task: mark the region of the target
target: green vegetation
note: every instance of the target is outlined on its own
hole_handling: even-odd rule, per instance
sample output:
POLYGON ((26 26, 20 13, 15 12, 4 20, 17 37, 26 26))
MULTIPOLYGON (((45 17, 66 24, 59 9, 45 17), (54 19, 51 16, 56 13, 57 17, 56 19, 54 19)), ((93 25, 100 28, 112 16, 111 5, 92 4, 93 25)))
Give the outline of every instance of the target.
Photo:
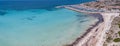
POLYGON ((111 6, 120 6, 119 2, 118 4, 114 4, 111 6))
POLYGON ((120 29, 120 24, 118 24, 119 26, 120 29))
POLYGON ((118 33, 120 37, 120 30, 118 33))
POLYGON ((116 38, 112 41, 116 42, 120 42, 120 38, 116 38))
POLYGON ((105 40, 108 42, 109 42, 114 38, 109 37, 105 40))

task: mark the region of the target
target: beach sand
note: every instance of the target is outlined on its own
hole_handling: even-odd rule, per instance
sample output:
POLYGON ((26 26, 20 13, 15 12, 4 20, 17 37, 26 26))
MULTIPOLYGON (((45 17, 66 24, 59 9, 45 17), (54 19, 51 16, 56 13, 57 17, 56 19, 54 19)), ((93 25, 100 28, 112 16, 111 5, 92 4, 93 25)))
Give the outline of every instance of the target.
POLYGON ((75 42, 70 46, 102 46, 104 41, 105 41, 106 34, 105 34, 108 30, 109 32, 110 26, 111 28, 111 23, 115 17, 119 16, 119 13, 100 13, 103 18, 103 22, 100 18, 98 22, 97 21, 95 25, 92 26, 94 27, 89 28, 86 33, 82 34, 84 35, 82 36, 75 41, 77 42, 75 42))

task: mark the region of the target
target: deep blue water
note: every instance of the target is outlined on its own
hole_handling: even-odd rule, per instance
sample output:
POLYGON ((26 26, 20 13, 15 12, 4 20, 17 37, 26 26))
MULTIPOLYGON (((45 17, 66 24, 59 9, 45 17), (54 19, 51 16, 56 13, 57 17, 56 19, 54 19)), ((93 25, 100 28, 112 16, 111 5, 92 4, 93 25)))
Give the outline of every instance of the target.
POLYGON ((0 9, 34 9, 32 8, 37 9, 43 8, 46 9, 57 6, 62 5, 66 5, 75 4, 87 2, 92 1, 96 1, 94 0, 42 0, 38 1, 0 1, 0 9))

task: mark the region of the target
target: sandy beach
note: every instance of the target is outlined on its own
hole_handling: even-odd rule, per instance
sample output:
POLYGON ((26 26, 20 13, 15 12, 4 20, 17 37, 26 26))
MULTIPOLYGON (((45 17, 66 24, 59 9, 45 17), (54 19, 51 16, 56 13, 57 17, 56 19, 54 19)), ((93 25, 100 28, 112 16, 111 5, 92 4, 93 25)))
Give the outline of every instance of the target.
POLYGON ((107 0, 108 1, 103 0, 102 2, 101 0, 96 2, 90 2, 81 4, 73 5, 65 6, 63 7, 77 12, 88 13, 93 14, 95 16, 97 16, 99 21, 97 22, 93 25, 91 25, 93 26, 89 28, 81 37, 77 38, 77 40, 70 46, 103 46, 104 42, 105 41, 107 36, 106 37, 107 34, 106 33, 110 30, 112 21, 114 20, 114 18, 118 17, 120 14, 120 9, 117 7, 120 5, 116 5, 115 4, 119 4, 119 1, 115 1, 107 0), (111 4, 107 4, 107 1, 110 2, 111 2, 111 4), (99 14, 99 16, 95 15, 95 14, 99 14), (114 6, 111 5, 115 5, 115 6, 114 6), (109 6, 113 6, 112 7, 111 7, 109 6))
POLYGON ((98 21, 97 21, 92 25, 91 26, 91 27, 87 29, 85 33, 83 33, 83 35, 76 39, 77 40, 70 45, 70 46, 74 46, 78 44, 79 42, 80 40, 81 42, 81 38, 82 40, 85 36, 86 38, 86 36, 90 31, 91 33, 91 30, 98 26, 98 25, 104 21, 102 15, 97 13, 96 14, 92 14, 86 13, 89 14, 91 16, 92 16, 98 19, 98 21))
POLYGON ((108 32, 111 26, 111 23, 115 17, 119 16, 119 13, 115 11, 114 12, 112 11, 106 11, 102 12, 96 11, 98 12, 94 11, 88 11, 90 10, 86 11, 86 8, 81 9, 77 7, 69 6, 65 6, 65 8, 78 12, 86 13, 91 14, 92 14, 98 18, 98 22, 97 22, 93 25, 91 25, 93 26, 89 28, 81 37, 77 38, 77 40, 70 46, 102 46, 105 40, 106 34, 104 33, 108 32), (84 9, 84 10, 83 11, 83 9, 84 9))
POLYGON ((99 19, 99 21, 98 21, 99 23, 97 23, 95 24, 96 26, 93 26, 92 28, 89 28, 89 32, 86 32, 85 34, 83 34, 83 36, 81 36, 77 42, 75 42, 73 46, 100 46, 103 45, 103 41, 105 41, 105 39, 104 38, 106 37, 106 34, 105 34, 107 31, 109 31, 110 28, 111 27, 111 23, 115 17, 119 16, 119 13, 100 13, 103 18, 104 21, 100 22, 101 20, 99 19), (77 43, 76 45, 75 43, 77 43), (95 27, 93 28, 93 27, 95 27), (78 42, 78 43, 77 43, 78 42))

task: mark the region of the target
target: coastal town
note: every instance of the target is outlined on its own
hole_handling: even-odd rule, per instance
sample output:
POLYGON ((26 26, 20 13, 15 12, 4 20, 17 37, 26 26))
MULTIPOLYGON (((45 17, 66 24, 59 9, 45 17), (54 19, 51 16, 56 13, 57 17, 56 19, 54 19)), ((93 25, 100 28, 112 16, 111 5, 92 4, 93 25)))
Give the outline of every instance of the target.
POLYGON ((120 0, 96 0, 98 1, 94 1, 80 4, 73 5, 61 6, 63 7, 67 9, 68 9, 79 12, 92 14, 95 15, 99 15, 100 18, 98 18, 98 22, 89 29, 81 36, 76 41, 69 45, 66 46, 120 46, 120 0), (100 17, 101 16, 103 17, 100 17))

